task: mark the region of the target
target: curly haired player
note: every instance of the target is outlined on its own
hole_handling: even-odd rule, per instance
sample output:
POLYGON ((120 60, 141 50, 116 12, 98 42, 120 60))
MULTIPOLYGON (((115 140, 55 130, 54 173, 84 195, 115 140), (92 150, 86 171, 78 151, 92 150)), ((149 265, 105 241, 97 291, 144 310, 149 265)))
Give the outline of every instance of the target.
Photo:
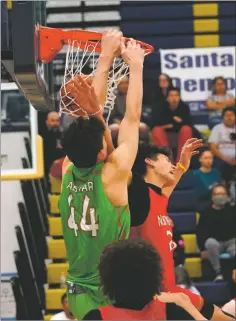
POLYGON ((191 303, 188 297, 181 293, 161 293, 162 278, 161 259, 154 247, 144 240, 138 239, 131 239, 118 241, 106 246, 102 253, 99 266, 99 270, 101 282, 101 286, 105 296, 109 298, 112 304, 89 312, 83 319, 86 320, 161 320, 180 319, 183 312, 188 316, 188 319, 206 320, 196 308, 191 303))

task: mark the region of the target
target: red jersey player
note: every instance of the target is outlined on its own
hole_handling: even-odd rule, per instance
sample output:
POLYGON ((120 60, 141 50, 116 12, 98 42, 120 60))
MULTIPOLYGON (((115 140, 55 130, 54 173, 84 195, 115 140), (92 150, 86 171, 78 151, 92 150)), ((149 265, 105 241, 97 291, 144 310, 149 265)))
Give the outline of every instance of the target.
POLYGON ((172 225, 167 213, 168 199, 172 192, 184 173, 188 170, 192 155, 197 154, 197 149, 202 146, 202 141, 194 138, 186 141, 183 147, 179 162, 177 163, 176 167, 172 165, 170 158, 170 153, 168 149, 151 145, 143 144, 140 149, 136 161, 134 170, 143 174, 143 177, 133 172, 131 182, 129 188, 129 201, 131 216, 131 226, 138 226, 139 234, 142 238, 150 242, 156 249, 160 255, 162 260, 163 274, 163 291, 180 292, 187 294, 195 306, 207 319, 218 320, 231 320, 216 306, 212 307, 212 305, 206 302, 202 297, 192 293, 189 290, 183 289, 175 285, 174 265, 173 254, 176 245, 172 239, 172 225))
POLYGON ((99 265, 99 274, 101 282, 101 287, 105 295, 112 303, 106 306, 92 310, 85 315, 83 320, 169 320, 182 319, 182 312, 188 316, 188 320, 192 319, 201 320, 206 320, 197 309, 193 305, 188 297, 182 293, 160 293, 163 274, 161 266, 161 259, 155 248, 149 242, 139 239, 130 239, 128 240, 123 240, 109 244, 102 252, 99 265))

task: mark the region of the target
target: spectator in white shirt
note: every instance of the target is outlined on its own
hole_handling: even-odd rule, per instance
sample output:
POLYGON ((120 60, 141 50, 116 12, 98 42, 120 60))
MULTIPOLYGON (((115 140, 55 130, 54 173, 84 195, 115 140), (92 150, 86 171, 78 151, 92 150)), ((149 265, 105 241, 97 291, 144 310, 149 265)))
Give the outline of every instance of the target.
POLYGON ((215 125, 220 123, 221 121, 222 110, 227 107, 234 106, 236 105, 236 98, 231 95, 227 93, 226 84, 226 80, 222 77, 217 77, 213 79, 212 84, 212 93, 209 97, 206 102, 207 109, 209 110, 209 125, 211 129, 214 125, 215 125))
POLYGON ((215 126, 214 127, 209 138, 210 147, 213 154, 215 156, 218 158, 218 163, 221 170, 223 179, 227 182, 229 182, 235 174, 236 168, 236 110, 232 107, 227 107, 222 111, 223 122, 215 126))
POLYGON ((63 307, 63 311, 56 314, 50 319, 52 320, 76 320, 76 319, 71 312, 68 303, 68 301, 66 293, 62 296, 61 300, 62 306, 63 307))

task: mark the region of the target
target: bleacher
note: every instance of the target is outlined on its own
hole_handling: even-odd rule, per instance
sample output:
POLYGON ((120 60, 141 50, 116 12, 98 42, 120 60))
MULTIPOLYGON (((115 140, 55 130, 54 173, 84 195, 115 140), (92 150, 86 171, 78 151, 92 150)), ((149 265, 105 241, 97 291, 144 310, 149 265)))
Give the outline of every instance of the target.
MULTIPOLYGON (((174 2, 171 6, 165 2, 140 1, 136 3, 129 1, 112 1, 108 4, 102 1, 76 1, 47 1, 47 19, 49 27, 80 28, 102 30, 106 27, 120 27, 124 34, 149 43, 155 46, 157 52, 146 58, 144 74, 144 87, 146 98, 155 84, 160 68, 159 48, 182 48, 235 45, 235 34, 236 30, 235 19, 236 2, 218 2, 200 3, 188 2, 178 3, 174 2), (103 15, 98 11, 104 11, 103 15)), ((11 281, 17 301, 17 312, 21 319, 50 319, 51 315, 61 309, 61 297, 65 290, 61 284, 61 278, 66 276, 68 267, 59 211, 57 206, 60 190, 61 181, 51 177, 51 195, 48 195, 43 180, 23 181, 21 186, 25 201, 18 206, 23 228, 15 227, 20 250, 14 253, 15 260, 20 280, 16 277, 11 281)), ((195 212, 192 176, 189 171, 180 182, 170 199, 169 208, 169 215, 174 220, 176 227, 184 238, 186 253, 185 267, 201 294, 211 302, 219 305, 229 300, 230 296, 227 282, 214 283, 205 280, 202 263, 196 241, 195 233, 199 215, 195 212)), ((58 91, 63 72, 65 53, 58 55, 54 63, 55 91, 58 91)), ((228 274, 228 263, 231 258, 226 255, 222 255, 223 264, 228 274)), ((27 167, 26 159, 23 166, 27 167)), ((30 159, 30 152, 28 148, 28 154, 30 159)))

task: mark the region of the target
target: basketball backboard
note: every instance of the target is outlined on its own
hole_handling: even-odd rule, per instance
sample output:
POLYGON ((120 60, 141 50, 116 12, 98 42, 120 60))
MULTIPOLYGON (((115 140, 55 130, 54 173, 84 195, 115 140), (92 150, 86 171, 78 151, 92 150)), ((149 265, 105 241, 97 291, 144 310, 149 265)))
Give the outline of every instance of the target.
POLYGON ((5 67, 10 74, 17 85, 34 108, 40 111, 50 111, 55 110, 55 105, 50 93, 48 72, 50 68, 50 65, 45 65, 38 61, 37 56, 38 51, 37 32, 37 25, 40 24, 46 25, 46 1, 12 1, 12 8, 2 16, 6 19, 2 25, 3 30, 7 34, 4 39, 6 39, 5 51, 2 54, 2 61, 5 67))
POLYGON ((43 153, 42 138, 36 134, 38 133, 37 126, 37 112, 29 103, 19 89, 16 84, 12 82, 6 83, 2 82, 1 85, 1 180, 8 180, 34 179, 43 177, 43 153), (28 168, 24 168, 23 158, 28 168))

